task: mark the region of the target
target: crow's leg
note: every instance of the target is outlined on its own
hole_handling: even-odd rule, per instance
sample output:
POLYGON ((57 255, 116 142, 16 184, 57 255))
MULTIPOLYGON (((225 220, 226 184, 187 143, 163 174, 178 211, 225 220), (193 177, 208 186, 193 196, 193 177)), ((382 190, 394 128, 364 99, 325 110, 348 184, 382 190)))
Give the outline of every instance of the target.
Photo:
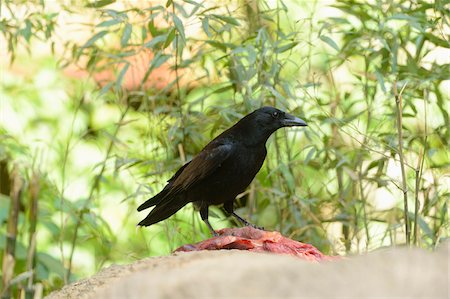
POLYGON ((264 230, 264 228, 263 227, 259 227, 249 222, 234 212, 233 200, 229 202, 226 202, 224 205, 224 209, 234 217, 237 219, 246 226, 250 226, 256 229, 264 230))
POLYGON ((218 236, 218 235, 212 227, 208 220, 208 206, 203 206, 200 208, 200 212, 201 218, 206 224, 208 228, 214 237, 218 236))

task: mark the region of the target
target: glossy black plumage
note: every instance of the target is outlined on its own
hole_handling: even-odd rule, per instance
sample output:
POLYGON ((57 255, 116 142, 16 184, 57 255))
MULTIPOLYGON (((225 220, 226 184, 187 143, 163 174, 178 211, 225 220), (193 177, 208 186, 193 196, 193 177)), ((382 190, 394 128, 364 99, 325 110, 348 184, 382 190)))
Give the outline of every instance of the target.
POLYGON ((148 226, 168 218, 188 203, 193 202, 200 211, 201 217, 215 236, 215 233, 208 221, 208 206, 222 204, 227 211, 246 225, 251 224, 233 212, 233 204, 235 197, 247 188, 261 167, 266 156, 266 149, 265 144, 270 135, 279 128, 289 126, 306 126, 305 121, 272 107, 263 107, 247 115, 233 126, 215 138, 196 156, 192 160, 181 167, 168 182, 162 191, 139 206, 138 211, 155 206, 146 217, 137 225, 148 226))

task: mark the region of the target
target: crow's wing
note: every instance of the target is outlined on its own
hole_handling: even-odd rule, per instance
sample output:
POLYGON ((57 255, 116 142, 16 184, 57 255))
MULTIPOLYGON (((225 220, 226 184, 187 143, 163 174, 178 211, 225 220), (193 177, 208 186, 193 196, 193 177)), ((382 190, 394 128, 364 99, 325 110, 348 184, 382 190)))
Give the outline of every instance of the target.
POLYGON ((221 143, 213 142, 206 147, 191 161, 182 166, 167 182, 168 183, 161 192, 141 204, 137 209, 139 211, 146 209, 153 206, 158 205, 165 201, 171 202, 177 198, 177 194, 186 190, 197 183, 201 182, 205 178, 210 175, 230 156, 233 147, 231 143, 221 143))
POLYGON ((231 154, 233 150, 233 145, 230 143, 220 143, 218 144, 211 144, 203 150, 180 172, 178 176, 174 177, 171 183, 171 194, 186 190, 204 179, 216 171, 231 154))
POLYGON ((178 169, 176 173, 167 181, 167 184, 162 191, 157 194, 153 197, 147 200, 138 207, 137 210, 140 211, 156 205, 157 205, 162 202, 167 195, 171 193, 173 183, 176 179, 183 171, 189 164, 191 162, 188 162, 178 169))

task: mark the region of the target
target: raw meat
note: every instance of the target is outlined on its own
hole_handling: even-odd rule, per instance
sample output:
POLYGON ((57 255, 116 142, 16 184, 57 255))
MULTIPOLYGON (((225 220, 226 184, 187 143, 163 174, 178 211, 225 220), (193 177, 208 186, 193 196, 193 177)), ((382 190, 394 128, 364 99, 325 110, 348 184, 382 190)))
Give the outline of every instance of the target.
POLYGON ((240 228, 227 228, 217 231, 219 236, 208 239, 195 244, 187 244, 175 250, 175 252, 184 251, 216 250, 227 249, 231 249, 246 250, 256 252, 265 252, 279 254, 287 254, 311 261, 321 261, 334 259, 334 257, 326 256, 313 246, 309 244, 303 243, 284 237, 278 232, 273 232, 257 229, 250 226, 240 228))

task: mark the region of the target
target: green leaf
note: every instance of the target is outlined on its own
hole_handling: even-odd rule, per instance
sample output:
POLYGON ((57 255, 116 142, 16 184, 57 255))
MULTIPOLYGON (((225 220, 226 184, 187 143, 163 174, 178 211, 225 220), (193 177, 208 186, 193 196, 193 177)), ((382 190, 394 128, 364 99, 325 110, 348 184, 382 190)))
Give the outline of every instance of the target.
POLYGON ((222 21, 232 25, 239 26, 240 24, 237 19, 233 18, 234 17, 219 15, 215 14, 211 14, 211 16, 222 21))
POLYGON ((207 43, 213 46, 214 47, 219 49, 223 51, 224 52, 228 51, 227 50, 227 44, 225 43, 220 42, 213 40, 206 40, 206 44, 207 43))
POLYGON ((184 43, 185 41, 185 36, 184 27, 182 21, 175 15, 173 15, 173 19, 175 26, 183 41, 184 43))
POLYGON ((120 12, 112 9, 103 9, 105 10, 101 10, 106 13, 110 16, 114 18, 119 18, 124 14, 120 12))
POLYGON ((159 35, 155 37, 151 40, 143 45, 145 46, 143 47, 150 48, 154 48, 158 45, 166 41, 167 39, 167 35, 165 34, 163 35, 159 35))
POLYGON ((450 42, 446 40, 442 39, 441 39, 430 33, 425 33, 424 35, 426 39, 438 46, 446 48, 450 48, 450 42))
POLYGON ((211 35, 211 34, 209 30, 209 19, 210 18, 206 17, 202 19, 202 27, 204 31, 210 39, 211 35))
POLYGON ((188 15, 187 17, 190 17, 194 15, 199 9, 204 7, 202 3, 198 3, 194 1, 187 0, 183 0, 183 1, 188 3, 192 5, 194 5, 194 7, 188 15))
POLYGON ((383 92, 386 93, 387 91, 385 86, 385 82, 383 77, 379 70, 377 69, 375 72, 376 77, 379 84, 383 92))
POLYGON ((132 25, 128 23, 125 26, 121 39, 121 46, 124 47, 127 45, 129 40, 131 36, 132 30, 132 25))
POLYGON ((62 277, 64 276, 64 268, 61 262, 53 257, 46 253, 39 252, 36 254, 37 262, 42 264, 51 272, 53 272, 62 277))
POLYGON ((293 43, 289 43, 283 46, 276 48, 275 52, 278 53, 282 53, 287 51, 293 48, 297 45, 298 45, 298 42, 291 42, 293 43))
POLYGON ((24 37, 27 42, 29 42, 32 35, 32 22, 31 24, 30 20, 26 19, 25 22, 25 28, 21 29, 20 32, 23 37, 24 37))
POLYGON ((202 4, 191 0, 184 0, 182 1, 190 4, 191 4, 195 6, 202 6, 202 4))
POLYGON ((417 22, 418 20, 417 18, 401 13, 397 14, 395 14, 390 17, 387 18, 387 20, 403 20, 417 22))
POLYGON ((175 28, 172 28, 168 35, 166 39, 163 47, 164 49, 168 47, 174 39, 176 35, 176 31, 175 28))
POLYGON ((115 86, 116 90, 119 90, 121 87, 123 79, 130 65, 129 63, 126 63, 120 72, 117 78, 115 86))
MULTIPOLYGON (((429 237, 433 238, 434 234, 432 230, 429 226, 424 220, 423 218, 419 216, 418 218, 418 222, 419 226, 424 234, 428 236, 429 237)), ((412 216, 414 217, 413 214, 412 216)))
POLYGON ((168 0, 166 3, 166 8, 170 6, 171 4, 172 6, 173 1, 172 0, 168 0))
POLYGON ((107 20, 100 23, 95 26, 97 27, 107 27, 115 25, 121 23, 121 20, 117 19, 109 19, 111 20, 107 20))
POLYGON ((313 159, 316 153, 316 148, 314 147, 312 147, 308 152, 304 161, 304 164, 307 165, 311 159, 313 159))
POLYGON ((141 29, 141 39, 143 43, 147 38, 147 30, 145 26, 142 26, 141 29))
POLYGON ((148 29, 150 32, 152 36, 153 37, 157 37, 155 36, 161 35, 161 33, 156 27, 154 23, 154 21, 152 18, 151 21, 148 22, 148 29))
POLYGON ((338 46, 331 38, 327 36, 322 35, 320 36, 319 37, 319 38, 333 48, 337 51, 339 52, 340 50, 338 46))
POLYGON ((154 69, 160 66, 165 62, 171 57, 170 55, 162 54, 159 51, 154 57, 150 63, 150 64, 141 82, 143 83, 146 82, 149 76, 153 70, 154 69))
POLYGON ((109 91, 113 84, 113 82, 110 82, 108 83, 102 87, 102 88, 99 93, 99 96, 101 96, 107 92, 108 91, 109 91))
POLYGON ((89 3, 85 5, 85 7, 92 8, 98 8, 106 6, 115 2, 115 0, 101 0, 97 1, 94 1, 89 3))
POLYGON ((162 54, 160 54, 158 53, 151 62, 150 67, 152 69, 157 68, 163 64, 165 62, 171 57, 170 55, 162 54))
POLYGON ((97 33, 88 40, 81 48, 87 48, 91 46, 98 40, 103 37, 110 32, 107 31, 105 30, 97 33))

